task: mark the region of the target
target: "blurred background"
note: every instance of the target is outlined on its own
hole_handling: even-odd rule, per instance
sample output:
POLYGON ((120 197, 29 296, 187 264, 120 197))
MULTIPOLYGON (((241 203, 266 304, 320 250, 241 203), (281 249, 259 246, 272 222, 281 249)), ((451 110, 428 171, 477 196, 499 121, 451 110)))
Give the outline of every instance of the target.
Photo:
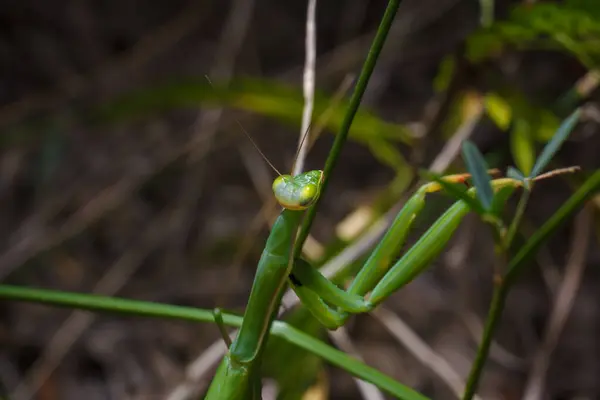
MULTIPOLYGON (((290 171, 301 127, 306 3, 268 0, 174 1, 123 0, 118 2, 4 0, 0 5, 0 277, 5 283, 124 297, 211 309, 216 306, 242 313, 270 222, 278 211, 271 199, 270 185, 274 175, 234 121, 239 120, 278 170, 290 171)), ((420 168, 459 173, 465 170, 458 149, 461 140, 470 137, 493 167, 531 168, 532 158, 576 105, 584 105, 581 121, 552 164, 553 168, 579 164, 586 173, 600 166, 599 121, 596 67, 600 58, 600 10, 593 0, 550 2, 496 0, 494 26, 481 28, 479 2, 472 0, 404 0, 313 226, 306 250, 317 266, 325 264, 344 249, 366 243, 360 234, 414 190, 420 168)), ((0 386, 7 399, 182 399, 203 393, 214 371, 208 353, 221 339, 216 326, 72 311, 4 300, 0 305, 0 386)), ((547 242, 513 290, 498 329, 479 392, 483 399, 520 399, 528 390, 541 389, 544 399, 600 399, 600 297, 597 202, 591 204, 547 242), (547 325, 562 303, 569 316, 555 328, 547 325), (560 302, 562 292, 574 297, 574 304, 560 302)), ((331 338, 301 309, 288 313, 293 323, 327 341, 350 347, 369 364, 436 400, 456 398, 446 381, 453 378, 465 379, 475 354, 490 298, 495 255, 491 233, 474 215, 467 217, 444 255, 424 274, 389 299, 380 313, 352 317, 343 335, 331 338), (437 356, 443 358, 453 373, 447 374, 437 356)), ((306 169, 321 169, 342 118, 348 98, 387 2, 379 0, 317 2, 314 129, 306 169)), ((266 390, 286 399, 369 399, 348 373, 329 366, 311 355, 272 340, 281 350, 268 352, 266 390)), ((535 187, 519 238, 524 241, 583 182, 583 175, 555 177, 535 187)), ((433 195, 417 225, 412 241, 451 203, 447 196, 433 195)), ((515 214, 516 200, 507 204, 507 215, 515 214)), ((366 254, 346 261, 358 267, 366 254)))

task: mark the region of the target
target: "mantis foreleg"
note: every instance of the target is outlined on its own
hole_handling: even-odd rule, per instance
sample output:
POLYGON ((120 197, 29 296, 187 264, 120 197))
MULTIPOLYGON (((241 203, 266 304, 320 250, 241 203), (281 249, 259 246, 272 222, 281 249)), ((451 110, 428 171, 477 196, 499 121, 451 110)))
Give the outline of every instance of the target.
POLYGON ((303 215, 303 210, 318 198, 323 171, 311 171, 294 177, 287 175, 280 176, 274 183, 273 187, 276 197, 285 201, 286 207, 275 221, 260 259, 241 328, 219 367, 205 398, 209 400, 237 400, 260 399, 260 379, 259 375, 260 353, 264 346, 273 315, 279 303, 280 295, 291 271, 290 256, 295 235, 303 215))
MULTIPOLYGON (((364 312, 364 306, 372 309, 401 287, 411 281, 439 255, 455 232, 463 218, 470 210, 468 205, 462 201, 458 201, 447 210, 395 264, 390 267, 392 260, 396 257, 405 241, 412 222, 424 205, 426 193, 439 189, 434 183, 422 187, 405 205, 384 237, 355 278, 348 291, 344 291, 328 280, 316 269, 303 260, 297 260, 293 270, 292 286, 304 303, 318 320, 330 329, 334 329, 344 324, 351 313, 364 312), (363 298, 370 290, 371 294, 367 298, 363 298)), ((498 179, 493 182, 494 189, 498 189, 505 186, 519 186, 520 182, 510 179, 498 179)), ((449 179, 462 179, 463 175, 448 178, 449 179)), ((470 189, 470 194, 474 196, 474 189, 470 189)))

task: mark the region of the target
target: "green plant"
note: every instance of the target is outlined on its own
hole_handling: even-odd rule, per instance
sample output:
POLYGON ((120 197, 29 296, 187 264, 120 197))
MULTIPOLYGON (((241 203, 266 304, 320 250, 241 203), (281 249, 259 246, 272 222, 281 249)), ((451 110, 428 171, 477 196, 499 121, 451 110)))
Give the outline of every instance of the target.
MULTIPOLYGON (((478 213, 490 226, 507 267, 497 281, 483 340, 471 373, 464 396, 466 400, 473 396, 486 358, 493 333, 511 285, 540 245, 600 187, 600 172, 593 172, 566 203, 512 256, 513 240, 523 216, 534 183, 545 176, 543 171, 576 124, 580 114, 577 110, 563 122, 536 160, 529 142, 517 142, 514 153, 519 169, 509 168, 508 178, 491 179, 485 160, 473 144, 466 142, 463 147, 463 156, 474 183, 475 189, 466 190, 460 184, 467 179, 467 175, 451 175, 447 177, 423 173, 434 182, 421 186, 409 200, 347 292, 341 290, 300 259, 301 250, 316 214, 319 196, 327 189, 327 184, 359 108, 360 101, 398 6, 399 1, 390 1, 376 38, 344 117, 335 120, 335 126, 339 131, 323 172, 314 171, 302 176, 315 191, 309 198, 283 197, 282 206, 310 206, 305 216, 301 210, 284 210, 267 243, 265 257, 261 262, 245 318, 206 310, 113 298, 4 285, 0 285, 0 298, 76 308, 141 316, 178 319, 241 326, 242 330, 214 379, 209 398, 248 398, 259 396, 262 354, 268 351, 265 344, 271 335, 301 348, 377 386, 398 398, 411 399, 425 399, 423 395, 284 322, 274 321, 284 286, 290 272, 290 282, 310 311, 327 326, 334 328, 344 324, 350 313, 368 311, 426 269, 453 234, 464 215, 471 210, 478 213), (425 194, 441 189, 459 199, 397 263, 375 272, 384 259, 393 259, 401 249, 412 222, 424 205, 425 194), (516 214, 506 223, 502 212, 508 198, 517 187, 523 188, 516 214), (302 229, 295 241, 296 230, 303 217, 302 229)), ((133 114, 132 109, 155 109, 165 102, 169 105, 196 104, 203 89, 182 96, 180 87, 169 97, 170 88, 155 95, 138 98, 149 102, 140 104, 130 100, 115 109, 127 115, 133 114)), ((252 97, 246 87, 227 98, 226 103, 291 120, 289 108, 276 103, 265 104, 266 96, 252 97)), ((409 141, 403 130, 382 129, 377 129, 383 139, 409 141)), ((496 121, 512 120, 512 114, 498 105, 496 121)), ((365 132, 378 125, 365 114, 365 132)))

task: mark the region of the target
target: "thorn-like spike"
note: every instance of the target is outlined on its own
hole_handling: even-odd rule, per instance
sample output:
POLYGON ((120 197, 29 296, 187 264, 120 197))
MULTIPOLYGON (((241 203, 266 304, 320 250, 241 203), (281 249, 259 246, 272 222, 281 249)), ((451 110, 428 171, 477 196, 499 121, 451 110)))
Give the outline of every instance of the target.
POLYGON ((220 308, 217 308, 213 309, 213 316, 219 330, 223 338, 223 339, 229 349, 231 347, 232 341, 228 334, 226 329, 225 326, 222 315, 222 312, 220 308))

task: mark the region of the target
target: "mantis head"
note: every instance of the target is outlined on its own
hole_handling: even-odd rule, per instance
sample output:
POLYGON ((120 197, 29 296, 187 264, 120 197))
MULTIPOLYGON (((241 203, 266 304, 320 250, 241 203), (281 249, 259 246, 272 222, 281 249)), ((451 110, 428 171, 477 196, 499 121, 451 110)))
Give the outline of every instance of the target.
POLYGON ((319 170, 313 170, 295 176, 287 175, 281 175, 274 180, 272 187, 275 197, 281 206, 287 209, 294 210, 305 210, 316 202, 319 197, 323 180, 323 171, 319 170))

